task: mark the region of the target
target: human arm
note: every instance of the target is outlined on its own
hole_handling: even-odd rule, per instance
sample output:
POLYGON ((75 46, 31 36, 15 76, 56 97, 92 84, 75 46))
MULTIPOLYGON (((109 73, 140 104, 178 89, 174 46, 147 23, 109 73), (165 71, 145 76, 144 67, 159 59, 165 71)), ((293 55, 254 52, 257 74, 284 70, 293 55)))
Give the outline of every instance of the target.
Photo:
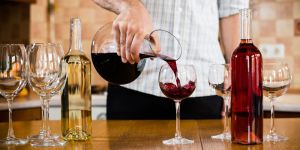
POLYGON ((225 57, 226 62, 229 63, 233 52, 237 47, 239 43, 240 39, 240 32, 239 15, 237 14, 226 17, 220 19, 220 38, 222 43, 224 47, 225 57))
POLYGON ((220 39, 224 49, 226 62, 229 64, 232 53, 238 45, 239 44, 240 28, 239 18, 239 14, 238 14, 240 9, 248 8, 249 6, 249 0, 218 0, 219 15, 220 21, 220 39))
POLYGON ((144 6, 140 0, 94 0, 96 4, 100 6, 117 14, 118 15, 113 23, 113 31, 118 48, 117 53, 122 59, 124 63, 128 62, 132 63, 139 62, 139 49, 140 49, 144 39, 148 33, 150 33, 153 29, 153 25, 149 14, 144 6))

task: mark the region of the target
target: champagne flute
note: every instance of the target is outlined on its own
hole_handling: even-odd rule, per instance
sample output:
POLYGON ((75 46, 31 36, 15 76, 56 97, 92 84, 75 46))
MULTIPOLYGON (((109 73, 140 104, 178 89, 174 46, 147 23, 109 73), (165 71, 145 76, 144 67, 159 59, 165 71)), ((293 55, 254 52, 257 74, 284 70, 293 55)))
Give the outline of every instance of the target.
POLYGON ((208 79, 209 85, 215 89, 217 94, 218 95, 223 97, 225 109, 224 128, 223 133, 216 135, 211 136, 212 139, 231 140, 231 135, 229 131, 229 106, 230 98, 231 84, 230 65, 228 64, 212 64, 209 69, 209 77, 208 79))
POLYGON ((184 144, 189 144, 194 143, 194 141, 182 137, 180 129, 180 104, 182 100, 190 96, 194 91, 196 87, 196 73, 194 67, 191 65, 176 65, 176 61, 172 61, 174 62, 167 62, 170 64, 166 64, 161 67, 159 74, 159 85, 161 90, 163 94, 169 98, 174 100, 175 104, 176 112, 176 130, 175 137, 167 140, 163 140, 163 144, 169 145, 184 144))
POLYGON ((50 128, 48 124, 49 118, 49 102, 54 95, 61 93, 66 82, 67 74, 66 68, 66 64, 62 59, 64 55, 63 50, 61 45, 57 44, 49 43, 45 44, 41 43, 30 44, 28 51, 29 60, 28 67, 28 79, 30 87, 39 95, 42 103, 42 126, 38 135, 29 136, 28 138, 31 142, 31 146, 59 146, 64 145, 65 141, 61 140, 58 135, 52 135, 50 132, 50 128))
POLYGON ((8 103, 9 118, 8 133, 6 138, 1 140, 0 139, 0 144, 11 145, 19 145, 26 144, 28 140, 24 139, 19 139, 15 137, 12 122, 12 109, 11 107, 14 99, 25 86, 27 82, 26 75, 26 70, 27 72, 26 65, 27 59, 26 52, 25 48, 23 44, 0 44, 0 94, 4 97, 5 97, 8 103))
POLYGON ((270 130, 269 134, 264 137, 264 140, 267 141, 277 142, 280 141, 288 140, 288 137, 283 136, 276 133, 275 126, 275 113, 274 102, 276 98, 285 94, 291 82, 291 76, 288 64, 284 63, 280 61, 275 62, 277 61, 273 62, 264 63, 263 68, 263 94, 270 99, 271 107, 270 130))

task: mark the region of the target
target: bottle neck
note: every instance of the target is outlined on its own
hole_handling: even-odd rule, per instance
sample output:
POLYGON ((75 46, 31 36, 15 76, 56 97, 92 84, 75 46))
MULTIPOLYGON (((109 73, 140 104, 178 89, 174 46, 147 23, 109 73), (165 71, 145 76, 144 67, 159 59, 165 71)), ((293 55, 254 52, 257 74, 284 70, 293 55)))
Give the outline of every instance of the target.
POLYGON ((252 39, 241 39, 240 42, 242 44, 253 43, 252 39))
POLYGON ((252 18, 250 17, 252 16, 251 14, 251 10, 249 9, 244 9, 240 10, 240 19, 241 23, 240 21, 241 28, 240 35, 241 43, 252 43, 252 39, 251 24, 252 26, 251 21, 252 18))
POLYGON ((82 47, 81 36, 81 23, 79 18, 73 18, 71 19, 70 30, 70 47, 69 51, 73 51, 74 50, 79 51, 83 51, 82 47))

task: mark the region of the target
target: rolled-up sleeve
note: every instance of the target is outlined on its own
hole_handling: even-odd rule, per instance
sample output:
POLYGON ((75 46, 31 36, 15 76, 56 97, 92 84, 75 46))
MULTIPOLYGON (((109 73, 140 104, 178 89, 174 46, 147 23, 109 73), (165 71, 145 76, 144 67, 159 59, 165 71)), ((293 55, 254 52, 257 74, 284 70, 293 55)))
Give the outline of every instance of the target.
POLYGON ((240 9, 249 8, 249 0, 218 0, 219 16, 219 18, 227 17, 228 16, 238 13, 240 9))

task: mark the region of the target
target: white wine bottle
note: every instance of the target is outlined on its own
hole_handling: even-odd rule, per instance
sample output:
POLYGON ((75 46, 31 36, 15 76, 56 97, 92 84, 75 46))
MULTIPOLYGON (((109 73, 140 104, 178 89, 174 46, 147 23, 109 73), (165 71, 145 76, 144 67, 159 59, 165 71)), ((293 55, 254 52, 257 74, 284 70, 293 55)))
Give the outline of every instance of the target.
POLYGON ((70 141, 83 141, 88 140, 91 136, 92 127, 91 110, 91 62, 86 56, 83 51, 82 47, 81 36, 81 24, 79 18, 72 18, 70 26, 71 27, 70 34, 70 48, 64 59, 67 63, 68 73, 68 77, 67 82, 62 95, 61 102, 62 106, 61 111, 62 119, 61 117, 62 125, 62 134, 64 139, 70 141))

